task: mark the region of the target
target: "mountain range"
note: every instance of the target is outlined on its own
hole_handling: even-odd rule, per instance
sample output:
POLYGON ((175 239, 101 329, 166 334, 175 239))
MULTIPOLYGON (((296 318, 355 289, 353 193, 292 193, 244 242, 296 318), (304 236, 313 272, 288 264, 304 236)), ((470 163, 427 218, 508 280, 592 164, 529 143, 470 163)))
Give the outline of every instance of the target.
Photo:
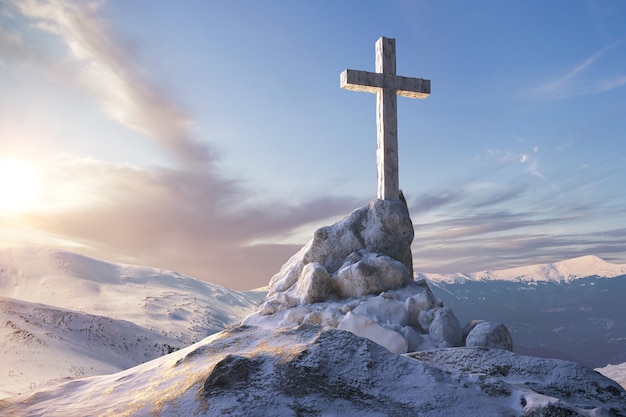
POLYGON ((461 323, 483 319, 505 323, 512 334, 514 342, 514 352, 530 355, 569 360, 594 368, 626 362, 626 265, 611 264, 595 256, 584 256, 550 264, 535 265, 497 271, 485 271, 467 274, 416 274, 428 281, 432 290, 445 304, 453 309, 461 323))

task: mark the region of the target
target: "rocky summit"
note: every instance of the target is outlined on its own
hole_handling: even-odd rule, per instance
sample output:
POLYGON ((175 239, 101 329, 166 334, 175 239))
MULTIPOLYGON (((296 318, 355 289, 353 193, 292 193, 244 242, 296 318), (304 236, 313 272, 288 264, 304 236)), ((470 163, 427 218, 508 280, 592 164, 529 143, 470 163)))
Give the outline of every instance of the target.
POLYGON ((499 323, 484 323, 464 336, 461 326, 453 311, 434 296, 425 280, 413 280, 411 245, 413 238, 413 226, 405 201, 374 199, 367 206, 356 210, 333 225, 318 229, 311 240, 281 268, 271 280, 268 296, 257 312, 243 320, 243 324, 279 328, 308 324, 348 331, 371 340, 398 354, 431 349, 462 346, 469 339, 470 345, 512 349, 511 338, 505 326, 499 323))
POLYGON ((312 238, 271 280, 268 295, 257 311, 245 318, 242 324, 216 334, 189 347, 116 374, 53 384, 29 397, 0 403, 4 416, 83 416, 87 415, 166 416, 353 416, 626 416, 626 392, 619 384, 590 369, 571 362, 512 354, 513 339, 504 324, 485 321, 472 321, 462 328, 453 311, 434 296, 425 280, 413 280, 410 247, 414 230, 404 201, 375 200, 335 224, 317 230, 312 238))

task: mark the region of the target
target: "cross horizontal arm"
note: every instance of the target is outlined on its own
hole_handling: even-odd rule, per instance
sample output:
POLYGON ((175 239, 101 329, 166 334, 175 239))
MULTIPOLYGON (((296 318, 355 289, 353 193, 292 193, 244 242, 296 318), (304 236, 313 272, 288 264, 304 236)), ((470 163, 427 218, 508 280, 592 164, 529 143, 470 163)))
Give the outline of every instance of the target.
POLYGON ((356 91, 375 93, 381 89, 389 89, 396 90, 397 95, 412 98, 417 98, 424 99, 430 95, 430 80, 418 78, 413 78, 356 70, 348 70, 342 72, 340 78, 340 87, 344 89, 356 91))

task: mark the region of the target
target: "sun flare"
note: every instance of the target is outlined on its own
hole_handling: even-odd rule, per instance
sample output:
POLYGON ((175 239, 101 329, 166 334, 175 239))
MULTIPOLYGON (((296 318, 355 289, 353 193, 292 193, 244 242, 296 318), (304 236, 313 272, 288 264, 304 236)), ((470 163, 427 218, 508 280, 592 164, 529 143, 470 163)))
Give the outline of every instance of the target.
POLYGON ((0 209, 19 212, 31 208, 36 201, 39 193, 39 176, 36 168, 31 164, 23 160, 15 159, 5 159, 0 161, 0 209))

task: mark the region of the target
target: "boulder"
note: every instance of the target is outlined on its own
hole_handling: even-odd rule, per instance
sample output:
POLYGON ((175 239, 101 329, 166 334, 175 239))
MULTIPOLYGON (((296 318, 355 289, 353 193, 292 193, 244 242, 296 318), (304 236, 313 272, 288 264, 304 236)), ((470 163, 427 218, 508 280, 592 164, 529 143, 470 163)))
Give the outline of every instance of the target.
POLYGON ((504 324, 497 322, 480 322, 473 327, 466 336, 465 345, 468 347, 479 347, 501 349, 511 351, 513 351, 513 341, 510 333, 508 329, 504 324))

